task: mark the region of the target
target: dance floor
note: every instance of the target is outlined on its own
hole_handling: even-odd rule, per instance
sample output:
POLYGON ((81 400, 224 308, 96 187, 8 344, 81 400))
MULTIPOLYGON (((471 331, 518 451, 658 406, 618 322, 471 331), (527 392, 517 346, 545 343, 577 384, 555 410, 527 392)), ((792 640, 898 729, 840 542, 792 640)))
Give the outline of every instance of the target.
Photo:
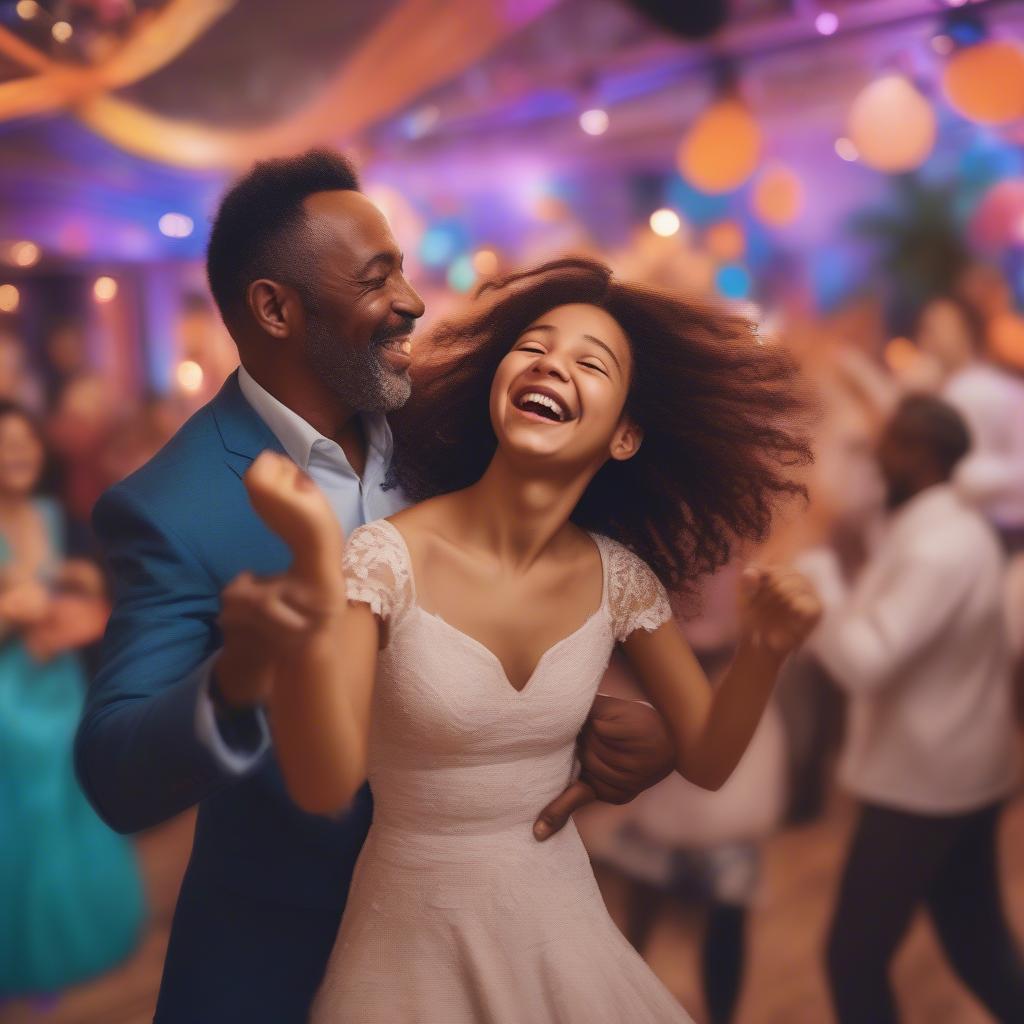
MULTIPOLYGON (((752 923, 749 966, 737 1024, 828 1024, 831 1019, 820 962, 820 948, 835 890, 838 868, 852 822, 851 807, 838 799, 824 820, 779 834, 767 844, 764 877, 752 923)), ((15 1003, 0 1009, 1 1024, 147 1024, 151 1019, 175 895, 186 862, 193 821, 188 815, 141 838, 139 847, 146 871, 152 905, 151 926, 141 947, 130 961, 98 981, 69 990, 55 1005, 15 1003)), ((895 962, 895 981, 905 1013, 905 1024, 984 1024, 989 1018, 959 985, 943 962, 926 919, 920 918, 895 962)), ((695 982, 697 919, 680 911, 668 911, 654 932, 648 954, 652 966, 700 1022, 705 1018, 695 982)), ((1017 798, 1004 818, 1001 845, 1007 903, 1018 937, 1024 935, 1024 798, 1017 798)), ((606 894, 614 914, 618 895, 611 885, 606 894)))

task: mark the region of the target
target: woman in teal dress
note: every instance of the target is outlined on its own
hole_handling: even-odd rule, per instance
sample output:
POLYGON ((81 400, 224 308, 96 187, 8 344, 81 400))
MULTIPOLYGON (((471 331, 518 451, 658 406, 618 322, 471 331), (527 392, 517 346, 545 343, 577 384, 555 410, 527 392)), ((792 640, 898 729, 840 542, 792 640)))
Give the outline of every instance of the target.
POLYGON ((51 993, 109 969, 134 949, 144 916, 142 887, 133 848, 100 821, 79 789, 72 767, 72 742, 84 694, 85 678, 74 649, 98 637, 104 616, 102 593, 95 589, 99 574, 87 563, 64 562, 60 512, 52 501, 34 496, 46 456, 41 435, 31 418, 17 406, 0 402, 0 999, 31 993, 51 993))

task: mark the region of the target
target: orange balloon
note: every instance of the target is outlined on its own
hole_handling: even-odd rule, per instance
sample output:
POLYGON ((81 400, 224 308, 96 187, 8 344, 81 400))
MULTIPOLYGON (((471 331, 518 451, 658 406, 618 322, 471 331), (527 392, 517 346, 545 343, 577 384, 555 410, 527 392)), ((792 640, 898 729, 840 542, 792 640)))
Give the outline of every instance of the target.
POLYGON ((709 226, 705 233, 704 240, 708 252, 716 259, 722 262, 732 262, 742 257, 745 249, 745 237, 742 227, 733 220, 723 220, 709 226))
POLYGON ((761 150, 761 132, 749 109, 737 99, 728 99, 715 102, 698 117, 682 142, 677 155, 677 162, 682 176, 699 190, 711 194, 721 194, 738 188, 752 175, 757 166, 761 150))
POLYGON ((1009 123, 1024 115, 1024 50, 1013 42, 1000 40, 982 42, 959 51, 950 58, 943 73, 942 86, 948 102, 962 116, 979 123, 996 125, 1009 123))
POLYGON ((864 88, 854 101, 848 116, 848 135, 858 149, 861 161, 868 166, 887 173, 899 173, 912 170, 920 166, 930 154, 936 140, 936 121, 934 112, 927 100, 907 78, 897 74, 890 74, 877 79, 864 88))
POLYGON ((802 183, 794 172, 782 164, 775 164, 764 171, 758 179, 752 198, 754 212, 762 222, 771 226, 780 227, 792 223, 799 215, 802 209, 804 196, 802 183))

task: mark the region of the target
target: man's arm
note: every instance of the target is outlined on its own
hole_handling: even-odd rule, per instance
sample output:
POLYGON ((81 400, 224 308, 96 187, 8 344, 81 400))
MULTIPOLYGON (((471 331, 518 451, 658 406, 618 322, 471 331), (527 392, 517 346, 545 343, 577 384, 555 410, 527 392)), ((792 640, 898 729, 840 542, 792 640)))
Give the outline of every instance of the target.
POLYGON ((535 838, 542 840, 560 830, 576 810, 596 799, 615 804, 625 804, 667 776, 675 767, 675 749, 666 725, 657 711, 648 703, 598 694, 580 737, 581 776, 540 812, 534 827, 535 838))
POLYGON ((200 738, 205 712, 207 729, 213 724, 206 689, 210 682, 211 658, 220 643, 216 620, 221 605, 216 583, 191 552, 123 487, 116 487, 102 497, 94 514, 94 525, 105 552, 114 583, 114 607, 103 642, 100 667, 91 685, 75 743, 76 768, 83 788, 102 818, 117 831, 132 832, 160 823, 205 798, 232 779, 250 762, 244 758, 233 766, 216 754, 214 737, 204 743, 200 738))

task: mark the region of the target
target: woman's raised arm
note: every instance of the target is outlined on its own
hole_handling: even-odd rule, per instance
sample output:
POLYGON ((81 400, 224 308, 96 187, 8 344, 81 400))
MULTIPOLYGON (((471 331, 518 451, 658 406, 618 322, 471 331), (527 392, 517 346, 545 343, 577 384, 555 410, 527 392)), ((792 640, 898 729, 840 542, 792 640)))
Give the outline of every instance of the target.
POLYGON ((787 655, 801 643, 820 617, 820 604, 809 584, 800 574, 779 570, 747 569, 741 581, 741 636, 734 659, 721 682, 713 690, 686 641, 672 621, 652 631, 636 628, 623 643, 624 652, 649 698, 667 721, 676 746, 678 773, 702 788, 716 790, 726 782, 748 746, 773 689, 780 668, 787 655))

